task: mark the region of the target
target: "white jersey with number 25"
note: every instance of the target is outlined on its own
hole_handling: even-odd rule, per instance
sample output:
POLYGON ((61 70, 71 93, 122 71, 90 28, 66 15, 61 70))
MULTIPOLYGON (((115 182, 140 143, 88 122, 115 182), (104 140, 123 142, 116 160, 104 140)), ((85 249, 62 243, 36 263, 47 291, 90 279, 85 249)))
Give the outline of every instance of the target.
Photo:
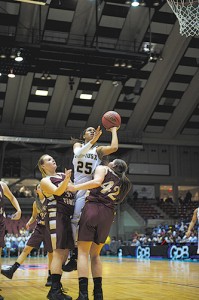
POLYGON ((79 158, 75 154, 73 159, 74 171, 74 183, 76 184, 86 182, 92 179, 92 175, 94 172, 96 168, 101 162, 101 161, 98 156, 97 151, 96 152, 97 147, 92 147, 87 153, 87 154, 79 158))

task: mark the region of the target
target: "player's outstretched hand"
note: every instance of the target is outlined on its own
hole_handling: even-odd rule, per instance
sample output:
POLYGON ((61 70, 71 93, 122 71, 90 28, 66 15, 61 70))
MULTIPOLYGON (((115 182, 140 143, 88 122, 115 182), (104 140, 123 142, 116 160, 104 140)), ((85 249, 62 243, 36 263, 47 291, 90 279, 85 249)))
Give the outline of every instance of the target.
POLYGON ((108 129, 105 130, 111 132, 117 131, 119 131, 117 130, 121 127, 119 126, 117 127, 112 127, 108 129))
POLYGON ((68 171, 65 167, 65 180, 68 179, 66 180, 70 179, 70 178, 72 174, 72 169, 68 169, 68 171))
POLYGON ((90 140, 92 141, 90 141, 92 145, 96 143, 101 135, 102 134, 102 130, 101 130, 100 126, 98 126, 95 132, 94 137, 90 140))
POLYGON ((189 238, 191 234, 191 231, 187 231, 185 234, 187 238, 189 238))

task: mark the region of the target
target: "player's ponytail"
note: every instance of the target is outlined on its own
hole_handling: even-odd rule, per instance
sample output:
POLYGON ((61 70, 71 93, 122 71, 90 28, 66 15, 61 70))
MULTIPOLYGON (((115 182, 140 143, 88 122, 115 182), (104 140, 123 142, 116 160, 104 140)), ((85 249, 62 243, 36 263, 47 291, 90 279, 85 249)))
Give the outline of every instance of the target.
POLYGON ((38 162, 38 164, 37 165, 42 175, 42 177, 46 177, 47 174, 46 173, 42 167, 43 163, 44 165, 44 159, 46 155, 47 157, 47 154, 42 155, 39 159, 38 162))
POLYGON ((113 164, 112 168, 116 174, 120 177, 121 183, 120 190, 120 194, 117 203, 121 203, 124 199, 130 190, 132 186, 132 185, 129 179, 127 178, 126 173, 128 169, 128 167, 125 161, 120 159, 115 159, 114 162, 114 166, 113 164))

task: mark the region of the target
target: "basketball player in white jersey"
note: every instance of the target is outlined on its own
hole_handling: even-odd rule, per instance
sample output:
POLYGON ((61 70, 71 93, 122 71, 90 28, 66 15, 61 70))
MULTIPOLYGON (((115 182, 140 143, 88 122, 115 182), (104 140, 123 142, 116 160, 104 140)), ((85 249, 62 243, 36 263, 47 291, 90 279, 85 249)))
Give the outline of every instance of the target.
MULTIPOLYGON (((188 238, 191 234, 191 230, 195 227, 194 226, 198 220, 198 224, 199 222, 199 208, 196 208, 194 211, 191 222, 190 223, 188 229, 186 233, 186 237, 188 238)), ((198 230, 198 243, 197 254, 199 254, 199 227, 198 230)))
MULTIPOLYGON (((101 163, 101 159, 105 156, 112 154, 118 150, 118 140, 117 131, 120 127, 113 127, 107 130, 111 132, 112 134, 111 144, 106 146, 99 146, 95 145, 102 133, 99 125, 97 129, 90 127, 84 130, 82 136, 79 140, 75 140, 73 147, 73 151, 74 155, 73 159, 74 171, 74 184, 78 184, 86 182, 92 179, 92 176, 97 166, 101 163)), ((80 217, 82 208, 84 207, 85 201, 86 191, 81 190, 76 193, 75 198, 75 207, 73 217, 71 221, 72 225, 73 237, 76 244, 77 238, 78 224, 80 217)), ((63 271, 69 272, 77 269, 77 247, 71 257, 69 263, 63 266, 63 271)))

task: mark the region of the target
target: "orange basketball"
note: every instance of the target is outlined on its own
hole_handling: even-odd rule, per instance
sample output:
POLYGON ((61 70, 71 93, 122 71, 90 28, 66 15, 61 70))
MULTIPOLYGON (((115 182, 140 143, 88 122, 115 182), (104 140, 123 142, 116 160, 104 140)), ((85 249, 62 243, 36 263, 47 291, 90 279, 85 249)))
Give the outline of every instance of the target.
POLYGON ((113 127, 119 127, 121 124, 121 118, 119 114, 115 111, 107 111, 102 117, 102 122, 103 126, 107 129, 109 129, 113 127))

